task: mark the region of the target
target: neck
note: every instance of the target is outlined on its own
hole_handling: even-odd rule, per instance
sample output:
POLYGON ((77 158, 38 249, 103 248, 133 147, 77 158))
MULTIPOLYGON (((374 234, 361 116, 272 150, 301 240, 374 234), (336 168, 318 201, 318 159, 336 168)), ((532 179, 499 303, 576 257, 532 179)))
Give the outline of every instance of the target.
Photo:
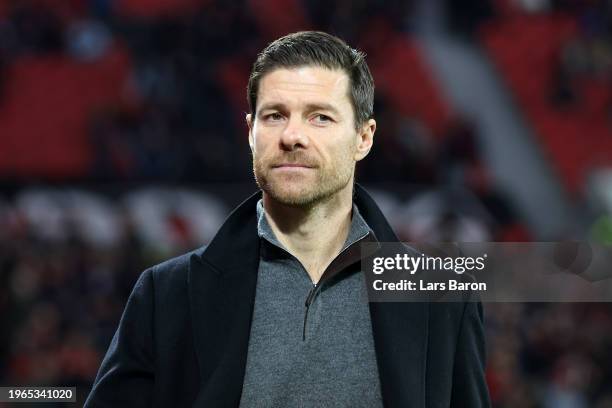
POLYGON ((334 195, 307 207, 287 206, 273 199, 264 192, 263 197, 263 204, 267 219, 275 235, 287 250, 299 260, 306 269, 313 283, 317 283, 327 267, 340 251, 347 238, 351 223, 353 183, 349 183, 346 187, 334 195))

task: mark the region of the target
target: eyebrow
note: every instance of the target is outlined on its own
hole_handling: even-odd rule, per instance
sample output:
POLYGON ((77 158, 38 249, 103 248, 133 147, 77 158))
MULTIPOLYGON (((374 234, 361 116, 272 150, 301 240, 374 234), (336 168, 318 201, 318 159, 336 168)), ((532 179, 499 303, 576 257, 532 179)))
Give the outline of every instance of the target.
POLYGON ((310 112, 315 111, 321 110, 330 112, 335 114, 339 114, 339 111, 333 105, 326 103, 316 103, 314 104, 307 104, 306 106, 306 110, 310 112))
MULTIPOLYGON (((338 109, 332 105, 327 103, 310 103, 306 105, 306 111, 310 112, 319 110, 326 111, 339 115, 338 109)), ((268 103, 270 104, 265 104, 260 107, 257 111, 271 110, 275 110, 282 111, 286 110, 286 106, 282 103, 268 103)))
POLYGON ((268 103, 270 104, 265 104, 259 107, 258 112, 260 112, 266 110, 276 110, 281 111, 285 110, 285 105, 281 103, 268 103))

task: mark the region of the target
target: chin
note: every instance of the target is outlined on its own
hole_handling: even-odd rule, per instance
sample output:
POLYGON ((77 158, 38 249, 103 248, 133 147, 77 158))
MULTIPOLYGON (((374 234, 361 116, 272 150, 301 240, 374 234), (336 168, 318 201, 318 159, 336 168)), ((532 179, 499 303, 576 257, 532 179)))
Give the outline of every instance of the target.
POLYGON ((272 188, 263 189, 271 198, 280 203, 288 206, 297 207, 308 207, 320 200, 318 192, 313 189, 303 188, 304 187, 296 188, 292 188, 288 186, 272 186, 272 188))
POLYGON ((345 182, 341 182, 340 179, 335 180, 315 179, 276 177, 255 172, 256 181, 261 190, 274 201, 287 206, 305 208, 311 207, 332 197, 338 193, 349 184, 350 178, 345 182))

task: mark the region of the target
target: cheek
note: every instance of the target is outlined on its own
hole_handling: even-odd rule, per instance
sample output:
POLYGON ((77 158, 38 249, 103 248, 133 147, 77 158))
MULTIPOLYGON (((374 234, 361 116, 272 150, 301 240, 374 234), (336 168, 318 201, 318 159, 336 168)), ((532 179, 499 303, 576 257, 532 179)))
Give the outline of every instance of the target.
POLYGON ((323 156, 325 161, 332 164, 335 168, 344 167, 348 167, 354 164, 355 146, 348 143, 342 143, 329 146, 323 150, 324 152, 323 156))
POLYGON ((259 129, 255 129, 253 133, 253 147, 255 152, 261 154, 265 152, 271 144, 270 137, 269 133, 264 132, 259 129))

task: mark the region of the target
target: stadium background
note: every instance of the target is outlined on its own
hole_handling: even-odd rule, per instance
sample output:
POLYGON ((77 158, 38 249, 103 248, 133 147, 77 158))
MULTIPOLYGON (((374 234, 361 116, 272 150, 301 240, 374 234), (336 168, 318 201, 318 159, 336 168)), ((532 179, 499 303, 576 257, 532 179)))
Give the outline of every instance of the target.
MULTIPOLYGON (((392 0, 323 1, 319 0, 0 0, 0 385, 77 385, 81 398, 86 395, 135 279, 145 267, 208 241, 229 210, 254 189, 244 121, 246 80, 256 53, 277 36, 302 29, 321 29, 338 35, 366 52, 377 87, 375 112, 379 125, 372 154, 358 166, 358 180, 370 189, 404 240, 503 241, 585 240, 612 245, 612 2, 608 0, 392 0)), ((495 407, 612 407, 612 304, 500 304, 485 304, 488 351, 487 378, 495 407)))

